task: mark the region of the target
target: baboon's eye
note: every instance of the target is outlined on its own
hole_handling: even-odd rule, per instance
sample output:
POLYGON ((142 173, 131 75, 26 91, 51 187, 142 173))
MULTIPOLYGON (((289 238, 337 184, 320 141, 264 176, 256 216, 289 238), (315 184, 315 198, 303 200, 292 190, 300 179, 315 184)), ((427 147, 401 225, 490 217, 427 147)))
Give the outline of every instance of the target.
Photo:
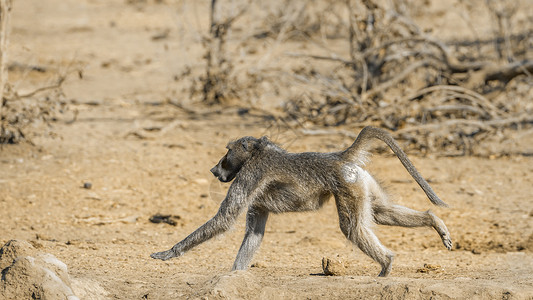
POLYGON ((223 169, 227 169, 227 160, 226 155, 222 161, 221 166, 223 169))

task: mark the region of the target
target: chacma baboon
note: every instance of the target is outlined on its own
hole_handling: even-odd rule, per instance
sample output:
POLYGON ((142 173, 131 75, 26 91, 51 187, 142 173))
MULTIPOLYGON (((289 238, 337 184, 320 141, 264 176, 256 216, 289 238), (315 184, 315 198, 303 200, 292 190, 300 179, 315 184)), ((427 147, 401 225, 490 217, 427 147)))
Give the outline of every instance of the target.
POLYGON ((393 257, 393 253, 382 245, 371 229, 371 223, 409 227, 431 226, 437 231, 447 249, 453 248, 449 232, 442 220, 429 211, 423 212, 417 211, 389 202, 387 195, 374 178, 362 168, 367 154, 365 149, 372 138, 377 138, 385 142, 393 151, 433 204, 441 206, 448 206, 434 192, 427 182, 419 173, 393 138, 384 130, 367 126, 361 132, 353 144, 344 151, 327 153, 290 153, 265 138, 244 137, 227 144, 227 153, 211 171, 222 183, 234 180, 216 215, 184 239, 169 250, 151 254, 152 258, 165 260, 183 255, 188 250, 229 229, 242 211, 248 207, 245 236, 233 266, 233 270, 242 270, 248 267, 254 254, 259 247, 265 231, 265 227, 269 213, 295 212, 317 210, 332 196, 335 200, 339 218, 340 228, 344 235, 364 252, 380 264, 382 268, 379 276, 386 276, 390 273, 393 257))

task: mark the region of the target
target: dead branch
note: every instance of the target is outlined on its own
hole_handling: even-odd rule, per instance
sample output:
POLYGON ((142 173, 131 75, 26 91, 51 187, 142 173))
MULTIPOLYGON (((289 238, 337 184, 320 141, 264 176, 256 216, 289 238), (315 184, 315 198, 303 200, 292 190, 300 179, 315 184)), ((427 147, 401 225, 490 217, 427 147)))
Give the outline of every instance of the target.
POLYGON ((14 94, 14 98, 16 99, 29 98, 34 96, 39 93, 49 90, 59 89, 62 85, 66 78, 65 76, 60 76, 57 82, 57 83, 51 85, 38 88, 31 92, 25 94, 19 95, 15 90, 14 94))
POLYGON ((502 59, 504 58, 504 50, 506 60, 510 62, 514 60, 514 56, 511 48, 509 26, 510 28, 510 21, 513 16, 518 10, 518 5, 517 5, 511 1, 508 2, 504 1, 497 1, 487 0, 486 3, 489 9, 489 11, 496 20, 497 28, 495 31, 495 35, 500 39, 504 41, 503 45, 497 42, 494 45, 499 58, 502 59))
MULTIPOLYGON (((367 61, 360 53, 365 50, 368 46, 369 37, 362 33, 357 24, 357 20, 355 20, 355 12, 351 1, 347 0, 347 4, 349 13, 349 51, 352 63, 351 68, 356 72, 357 65, 361 65, 362 75, 362 81, 360 86, 362 95, 365 95, 367 89, 369 77, 367 61)), ((374 5, 369 1, 364 1, 363 4, 368 8, 374 5)), ((373 19, 373 16, 368 16, 368 20, 373 19)))
POLYGON ((533 60, 525 60, 521 61, 518 61, 505 66, 497 67, 493 66, 489 68, 483 69, 479 72, 484 74, 484 83, 488 83, 489 81, 496 80, 504 82, 508 82, 515 77, 521 75, 526 75, 531 76, 531 73, 533 73, 533 60))
POLYGON ((449 70, 454 73, 462 73, 467 72, 471 70, 478 70, 490 63, 488 62, 459 62, 455 56, 451 55, 447 47, 441 42, 437 40, 433 39, 429 37, 409 37, 385 42, 373 48, 368 49, 362 54, 366 57, 373 55, 383 49, 386 49, 398 44, 406 44, 413 43, 422 44, 435 47, 439 52, 441 56, 443 64, 444 62, 449 70))
POLYGON ((201 78, 203 85, 202 89, 204 102, 220 104, 228 100, 230 92, 225 91, 229 87, 228 78, 233 68, 225 52, 226 35, 235 21, 245 13, 249 5, 249 1, 234 15, 222 20, 218 20, 215 16, 218 7, 217 0, 212 0, 210 12, 210 35, 207 41, 206 49, 207 47, 206 59, 207 61, 205 78, 201 78))
POLYGON ((432 93, 436 91, 453 91, 459 93, 463 95, 477 104, 481 107, 485 108, 490 115, 494 117, 498 116, 502 112, 493 105, 490 101, 480 94, 466 88, 460 86, 444 85, 436 85, 438 86, 433 86, 422 89, 412 95, 408 96, 405 100, 412 100, 420 97, 426 94, 432 93))
MULTIPOLYGON (((8 83, 8 79, 7 64, 9 36, 10 22, 10 17, 12 5, 12 0, 0 0, 0 118, 1 118, 2 114, 2 110, 4 105, 4 94, 6 87, 8 83)), ((1 123, 0 126, 4 126, 1 123)), ((2 120, 0 119, 0 123, 2 120)))
MULTIPOLYGON (((439 111, 450 112, 462 112, 460 113, 468 112, 473 113, 480 116, 486 116, 487 112, 477 107, 472 106, 468 105, 461 105, 457 104, 459 105, 441 105, 429 108, 426 109, 427 112, 435 112, 439 111)), ((455 98, 458 96, 454 95, 449 98, 455 98)))
POLYGON ((528 114, 524 114, 517 117, 512 117, 504 119, 497 119, 486 121, 459 119, 447 120, 442 122, 436 123, 416 125, 401 129, 397 130, 395 134, 401 135, 405 133, 416 131, 426 131, 440 130, 451 127, 457 126, 464 127, 471 126, 486 131, 488 131, 493 128, 499 128, 513 124, 529 123, 533 122, 533 117, 528 114))
POLYGON ((533 70, 533 60, 522 60, 524 61, 519 61, 496 69, 490 70, 485 71, 485 83, 489 82, 487 81, 498 80, 503 82, 507 82, 515 77, 521 75, 525 75, 532 76, 533 70))
POLYGON ((299 53, 290 52, 286 52, 285 55, 292 57, 296 57, 298 58, 302 57, 305 58, 310 58, 320 60, 326 60, 336 62, 340 62, 348 66, 350 66, 354 65, 354 62, 350 60, 345 59, 334 56, 327 56, 315 55, 299 53))

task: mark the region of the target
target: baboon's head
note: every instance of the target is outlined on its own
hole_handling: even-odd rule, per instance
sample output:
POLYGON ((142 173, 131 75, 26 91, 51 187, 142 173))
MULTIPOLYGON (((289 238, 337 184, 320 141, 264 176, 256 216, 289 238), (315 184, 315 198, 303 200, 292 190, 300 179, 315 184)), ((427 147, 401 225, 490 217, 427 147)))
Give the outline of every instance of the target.
POLYGON ((243 166, 253 155, 256 151, 260 149, 260 145, 262 141, 267 141, 266 137, 259 139, 252 137, 244 137, 230 143, 225 147, 229 150, 221 159, 210 171, 222 182, 228 182, 234 179, 243 166))

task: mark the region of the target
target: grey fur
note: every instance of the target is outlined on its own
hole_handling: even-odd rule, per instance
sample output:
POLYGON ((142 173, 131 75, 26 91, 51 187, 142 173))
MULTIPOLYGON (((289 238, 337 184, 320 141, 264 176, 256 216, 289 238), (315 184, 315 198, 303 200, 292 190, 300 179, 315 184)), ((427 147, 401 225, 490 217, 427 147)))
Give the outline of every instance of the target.
POLYGON ((451 249, 452 243, 449 233, 443 221, 429 211, 423 212, 413 210, 390 202, 385 192, 368 172, 363 169, 365 158, 365 148, 373 137, 385 142, 393 151, 424 191, 432 203, 442 206, 447 206, 435 193, 415 168, 395 141, 385 130, 366 126, 361 132, 353 144, 344 151, 327 153, 289 153, 264 137, 258 139, 251 137, 244 137, 227 145, 228 152, 211 171, 220 181, 227 182, 234 180, 216 215, 211 219, 169 250, 151 254, 152 258, 165 260, 183 255, 188 250, 229 229, 242 211, 248 207, 245 236, 233 266, 233 270, 241 270, 247 268, 263 237, 269 213, 296 212, 318 210, 331 196, 335 198, 341 230, 346 237, 382 266, 379 276, 386 276, 390 273, 394 254, 382 245, 371 229, 371 223, 409 227, 432 226, 439 234, 446 248, 451 249))

